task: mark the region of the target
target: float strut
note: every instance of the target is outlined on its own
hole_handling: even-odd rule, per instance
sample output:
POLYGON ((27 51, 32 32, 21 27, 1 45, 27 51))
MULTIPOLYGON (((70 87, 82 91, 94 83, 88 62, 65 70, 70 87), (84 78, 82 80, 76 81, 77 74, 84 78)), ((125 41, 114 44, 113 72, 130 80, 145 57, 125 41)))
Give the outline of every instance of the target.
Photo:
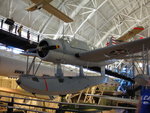
POLYGON ((57 77, 63 77, 63 72, 61 66, 61 64, 57 64, 57 69, 55 75, 57 77))
POLYGON ((84 67, 80 66, 79 71, 79 76, 83 77, 84 75, 83 68, 84 67))

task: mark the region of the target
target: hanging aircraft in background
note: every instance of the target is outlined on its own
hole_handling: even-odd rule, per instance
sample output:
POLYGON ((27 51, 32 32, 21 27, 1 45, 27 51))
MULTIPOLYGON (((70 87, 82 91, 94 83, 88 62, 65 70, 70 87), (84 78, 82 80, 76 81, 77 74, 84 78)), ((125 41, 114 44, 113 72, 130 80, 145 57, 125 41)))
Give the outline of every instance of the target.
POLYGON ((121 42, 126 41, 130 39, 136 35, 144 30, 144 27, 140 26, 136 26, 138 27, 135 27, 130 31, 125 34, 117 39, 116 41, 121 42))
MULTIPOLYGON (((107 41, 106 46, 114 45, 118 44, 122 42, 127 42, 127 41, 135 36, 144 30, 144 27, 140 26, 136 26, 138 27, 135 27, 131 30, 129 31, 125 34, 117 39, 114 39, 116 38, 112 36, 108 42, 107 41)), ((140 37, 140 39, 144 39, 142 38, 140 37)))
POLYGON ((30 0, 35 4, 33 4, 27 8, 27 11, 34 11, 42 8, 46 10, 46 11, 60 19, 65 22, 68 23, 73 21, 73 19, 72 19, 62 12, 50 4, 49 3, 54 0, 30 0))

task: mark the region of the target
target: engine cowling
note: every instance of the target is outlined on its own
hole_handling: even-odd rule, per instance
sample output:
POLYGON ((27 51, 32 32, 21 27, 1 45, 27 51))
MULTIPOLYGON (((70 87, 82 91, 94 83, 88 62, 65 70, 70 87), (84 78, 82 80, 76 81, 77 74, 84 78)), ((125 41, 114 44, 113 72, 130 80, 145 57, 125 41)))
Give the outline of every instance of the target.
POLYGON ((54 51, 59 51, 57 52, 63 51, 62 43, 58 40, 46 39, 44 39, 41 41, 40 42, 38 45, 37 50, 38 56, 42 59, 46 58, 49 53, 49 52, 53 50, 54 51))

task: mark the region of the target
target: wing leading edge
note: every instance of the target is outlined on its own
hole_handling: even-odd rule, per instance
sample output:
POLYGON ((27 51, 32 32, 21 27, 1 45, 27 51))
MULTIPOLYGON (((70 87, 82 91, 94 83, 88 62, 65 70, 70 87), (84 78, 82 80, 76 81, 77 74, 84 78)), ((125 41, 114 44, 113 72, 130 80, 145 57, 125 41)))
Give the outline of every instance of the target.
POLYGON ((34 3, 36 4, 31 5, 28 9, 27 7, 27 11, 32 11, 42 8, 44 9, 51 14, 62 20, 67 23, 72 22, 73 22, 73 19, 72 19, 68 16, 56 8, 54 7, 50 4, 49 3, 53 0, 30 0, 34 3))
POLYGON ((97 62, 114 59, 123 59, 125 58, 129 55, 140 52, 144 49, 145 50, 150 49, 150 37, 148 37, 148 38, 136 40, 131 42, 126 42, 116 45, 109 46, 107 47, 101 48, 94 50, 82 53, 80 53, 76 56, 79 58, 86 61, 97 62))

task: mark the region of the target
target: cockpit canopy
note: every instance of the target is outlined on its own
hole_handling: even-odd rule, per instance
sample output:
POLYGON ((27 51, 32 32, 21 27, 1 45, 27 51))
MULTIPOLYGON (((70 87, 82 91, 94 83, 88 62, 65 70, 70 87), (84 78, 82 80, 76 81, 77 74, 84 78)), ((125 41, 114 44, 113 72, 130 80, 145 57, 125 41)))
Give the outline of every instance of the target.
POLYGON ((89 46, 88 47, 87 43, 80 40, 74 39, 73 39, 69 42, 71 47, 76 48, 87 50, 91 50, 89 46))

